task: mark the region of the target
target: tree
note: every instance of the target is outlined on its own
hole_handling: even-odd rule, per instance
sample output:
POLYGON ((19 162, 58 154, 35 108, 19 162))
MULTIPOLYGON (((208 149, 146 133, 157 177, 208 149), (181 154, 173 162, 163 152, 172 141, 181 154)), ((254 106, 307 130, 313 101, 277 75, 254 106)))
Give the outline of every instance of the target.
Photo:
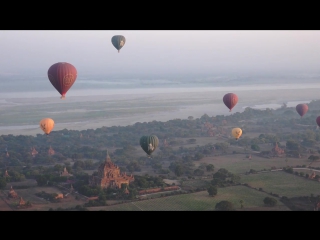
POLYGON ((215 206, 215 210, 218 211, 233 211, 235 210, 233 204, 231 202, 225 200, 218 202, 215 206))
POLYGON ((206 171, 210 172, 213 171, 214 171, 214 165, 212 164, 208 164, 206 167, 206 171))
POLYGON ((196 139, 188 139, 187 142, 191 144, 192 143, 196 143, 196 139))
POLYGON ((220 168, 217 172, 213 174, 213 178, 216 178, 222 180, 226 180, 226 178, 231 176, 231 174, 224 168, 220 168))
POLYGON ((38 186, 45 186, 47 183, 47 178, 43 175, 40 175, 36 176, 36 179, 38 186))
POLYGON ((207 189, 207 190, 209 194, 209 196, 215 197, 213 196, 217 195, 217 187, 213 185, 210 185, 207 189))
POLYGON ((197 152, 194 157, 194 160, 199 160, 203 158, 204 156, 204 154, 197 152))
POLYGON ((137 194, 137 191, 134 187, 133 189, 129 189, 129 194, 128 199, 135 199, 137 194))
POLYGON ((0 189, 4 189, 6 187, 7 183, 5 178, 1 177, 0 178, 0 189))
POLYGON ((230 144, 226 142, 219 142, 221 143, 217 143, 213 146, 218 150, 220 150, 224 153, 226 153, 227 149, 228 149, 230 144))
POLYGON ((197 176, 201 176, 205 173, 204 172, 203 170, 198 168, 199 169, 195 169, 193 173, 193 174, 197 176))
POLYGON ((277 200, 275 198, 269 197, 265 197, 263 201, 265 205, 271 206, 272 207, 276 205, 277 204, 277 200))
POLYGON ((104 192, 100 192, 99 197, 98 196, 99 201, 104 202, 107 200, 106 194, 104 192))
POLYGON ((199 118, 202 120, 209 121, 210 120, 210 116, 209 118, 208 114, 205 114, 199 118))
POLYGON ((256 144, 252 144, 251 147, 252 150, 256 151, 260 151, 260 147, 256 144))
POLYGON ((177 165, 174 170, 175 175, 179 177, 180 176, 183 174, 183 170, 182 166, 178 165, 177 165))
POLYGON ((313 162, 314 161, 315 161, 319 159, 319 156, 313 155, 311 155, 307 158, 313 162))
POLYGON ((282 169, 286 172, 293 174, 293 172, 294 172, 292 167, 285 167, 282 169))
POLYGON ((299 143, 295 142, 297 141, 292 140, 288 140, 286 143, 286 148, 290 150, 299 150, 299 143))

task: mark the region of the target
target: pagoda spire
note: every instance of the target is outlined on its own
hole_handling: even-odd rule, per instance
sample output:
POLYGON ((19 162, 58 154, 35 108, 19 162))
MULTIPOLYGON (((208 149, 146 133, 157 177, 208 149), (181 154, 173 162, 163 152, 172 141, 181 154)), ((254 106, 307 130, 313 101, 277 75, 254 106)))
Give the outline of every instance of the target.
POLYGON ((22 206, 26 204, 22 197, 20 197, 19 205, 22 206))
POLYGON ((107 151, 106 160, 106 162, 111 162, 111 159, 108 153, 108 149, 107 151))

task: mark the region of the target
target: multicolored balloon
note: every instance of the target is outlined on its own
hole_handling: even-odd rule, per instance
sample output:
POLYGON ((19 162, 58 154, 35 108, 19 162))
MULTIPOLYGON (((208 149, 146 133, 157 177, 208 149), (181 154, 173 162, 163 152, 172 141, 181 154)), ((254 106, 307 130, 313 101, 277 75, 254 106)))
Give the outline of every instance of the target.
POLYGON ((154 135, 149 135, 151 136, 142 136, 140 139, 140 145, 145 152, 150 156, 152 152, 154 152, 158 146, 159 142, 159 141, 158 137, 154 135))

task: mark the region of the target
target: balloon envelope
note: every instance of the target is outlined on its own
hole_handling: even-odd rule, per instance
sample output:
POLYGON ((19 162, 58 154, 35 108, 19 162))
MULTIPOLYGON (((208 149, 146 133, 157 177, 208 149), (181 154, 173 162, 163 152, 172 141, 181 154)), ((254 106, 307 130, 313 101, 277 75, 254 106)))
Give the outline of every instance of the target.
POLYGON ((125 37, 121 35, 116 35, 112 37, 111 40, 111 41, 113 45, 118 51, 119 53, 120 51, 120 50, 124 45, 126 41, 125 37))
POLYGON ((54 121, 50 118, 45 118, 41 120, 39 124, 40 126, 40 127, 44 133, 48 135, 52 130, 54 127, 54 121))
POLYGON ((236 138, 237 141, 238 139, 238 137, 239 139, 242 134, 242 129, 238 128, 233 128, 232 131, 232 136, 236 138))
POLYGON ((230 113, 232 109, 237 103, 238 101, 238 96, 236 94, 232 93, 228 93, 224 95, 223 100, 224 104, 230 109, 230 113))
POLYGON ((142 136, 140 139, 140 145, 145 152, 149 155, 151 155, 151 153, 155 151, 158 146, 159 142, 159 141, 158 137, 154 135, 149 135, 151 136, 142 136))
POLYGON ((319 115, 316 119, 316 122, 319 127, 320 127, 320 117, 319 115))
POLYGON ((299 104, 296 106, 296 110, 301 117, 302 117, 307 113, 308 109, 308 105, 306 104, 299 104))
POLYGON ((55 88, 61 95, 61 98, 64 99, 67 92, 69 90, 76 80, 77 76, 77 71, 75 67, 72 64, 64 62, 60 62, 53 64, 48 70, 47 74, 51 83, 55 88))

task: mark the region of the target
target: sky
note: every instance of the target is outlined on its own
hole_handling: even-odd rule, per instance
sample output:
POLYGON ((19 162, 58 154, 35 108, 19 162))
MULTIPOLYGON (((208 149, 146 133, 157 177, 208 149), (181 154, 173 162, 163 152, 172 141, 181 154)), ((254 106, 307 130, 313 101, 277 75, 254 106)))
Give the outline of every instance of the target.
POLYGON ((46 76, 47 71, 52 64, 59 62, 68 62, 75 66, 78 72, 78 76, 84 76, 97 75, 119 77, 142 77, 191 76, 207 76, 211 75, 261 73, 293 73, 316 74, 320 73, 320 30, 206 30, 202 31, 198 30, 131 30, 125 31, 103 30, 0 30, 0 75, 13 75, 30 74, 38 76, 46 76), (110 42, 113 35, 123 35, 126 39, 126 43, 119 53, 110 42))

